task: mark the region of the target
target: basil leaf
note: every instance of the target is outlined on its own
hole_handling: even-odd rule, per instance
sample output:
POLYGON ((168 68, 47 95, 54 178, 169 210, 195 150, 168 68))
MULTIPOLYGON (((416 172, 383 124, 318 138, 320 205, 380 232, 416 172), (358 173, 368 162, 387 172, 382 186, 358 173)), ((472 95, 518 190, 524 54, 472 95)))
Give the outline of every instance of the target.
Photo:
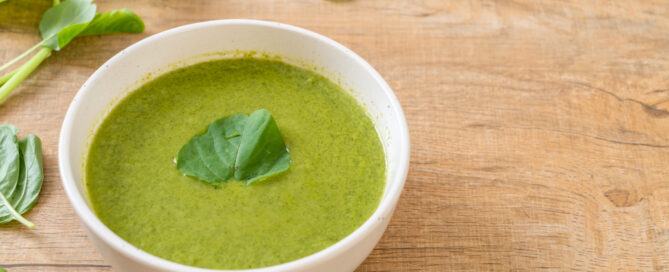
MULTIPOLYGON (((43 178, 42 163, 41 141, 37 136, 30 134, 25 138, 18 142, 20 157, 20 161, 17 167, 19 174, 15 192, 10 196, 4 195, 17 214, 23 214, 30 210, 37 202, 38 197, 41 190, 43 178)), ((0 209, 0 223, 6 223, 14 219, 11 213, 8 209, 0 209)))
POLYGON ((16 192, 13 196, 11 201, 17 212, 23 214, 30 210, 37 202, 43 181, 43 164, 42 159, 41 140, 36 136, 32 134, 19 141, 19 147, 21 156, 21 160, 18 183, 16 192))
MULTIPOLYGON (((10 198, 13 194, 16 188, 18 181, 19 175, 20 155, 16 135, 18 133, 18 129, 12 125, 0 125, 0 193, 6 198, 10 198)), ((0 214, 4 211, 3 206, 0 204, 0 214)))
POLYGON ((243 114, 239 114, 217 120, 209 125, 206 132, 193 138, 181 148, 177 156, 177 169, 184 174, 216 186, 230 179, 234 175, 235 179, 246 181, 248 185, 286 171, 290 165, 290 157, 275 121, 267 110, 262 109, 254 112, 249 116, 243 114))
POLYGON ((67 44, 75 37, 84 30, 95 16, 96 5, 92 4, 90 0, 68 0, 62 2, 46 11, 43 15, 39 25, 39 29, 43 40, 42 45, 58 51, 67 44))
POLYGON ((244 114, 239 114, 220 119, 211 123, 204 134, 193 137, 187 144, 182 147, 177 156, 177 167, 182 173, 196 178, 214 185, 218 185, 224 181, 227 181, 232 175, 236 155, 240 140, 240 132, 244 126, 248 117, 244 114))
POLYGON ((246 123, 242 136, 235 164, 235 171, 234 175, 237 180, 246 180, 248 184, 265 179, 285 171, 290 167, 290 157, 275 120, 267 110, 261 109, 251 114, 246 123))
POLYGON ((101 13, 96 14, 94 19, 88 25, 79 35, 83 36, 86 35, 114 34, 121 33, 140 33, 144 31, 145 27, 144 22, 134 13, 128 9, 125 8, 117 10, 111 11, 100 14, 101 13))
POLYGON ((15 126, 7 125, 0 125, 0 224, 16 220, 31 228, 35 226, 20 215, 29 211, 36 203, 42 186, 43 178, 42 161, 41 140, 36 136, 32 134, 18 142, 16 136, 18 130, 15 126))

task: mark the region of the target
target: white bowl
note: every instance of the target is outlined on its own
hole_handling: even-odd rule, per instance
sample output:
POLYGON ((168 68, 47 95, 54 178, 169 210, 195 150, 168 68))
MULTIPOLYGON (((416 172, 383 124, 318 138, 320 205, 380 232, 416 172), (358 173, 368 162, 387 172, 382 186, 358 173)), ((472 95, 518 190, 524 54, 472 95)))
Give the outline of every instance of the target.
POLYGON ((178 67, 210 59, 230 57, 242 51, 247 52, 254 51, 281 57, 286 62, 315 70, 336 81, 346 89, 351 89, 355 98, 366 107, 375 124, 384 145, 387 165, 387 183, 380 205, 370 218, 354 232, 332 246, 306 257, 290 262, 270 267, 246 270, 259 272, 294 271, 352 271, 367 257, 386 229, 404 185, 409 163, 409 137, 407 125, 401 107, 389 86, 369 64, 350 50, 330 39, 310 31, 279 23, 250 20, 220 20, 192 24, 168 30, 142 40, 122 51, 105 63, 89 78, 76 95, 68 110, 61 131, 59 143, 59 167, 65 191, 76 212, 83 222, 89 236, 105 259, 118 271, 189 271, 198 272, 231 270, 215 270, 192 267, 161 259, 137 248, 117 236, 98 219, 88 204, 82 178, 82 167, 92 133, 115 103, 146 80, 178 67))

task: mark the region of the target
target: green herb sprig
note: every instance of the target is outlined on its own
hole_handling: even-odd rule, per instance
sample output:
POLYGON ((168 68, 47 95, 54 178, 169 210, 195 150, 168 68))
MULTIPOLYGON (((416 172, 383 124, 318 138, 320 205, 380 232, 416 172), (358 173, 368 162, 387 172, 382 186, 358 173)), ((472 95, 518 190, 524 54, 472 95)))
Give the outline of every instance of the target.
POLYGON ((290 156, 275 120, 267 110, 262 109, 254 112, 249 116, 245 114, 239 114, 216 120, 209 125, 206 132, 193 138, 180 149, 177 156, 177 168, 184 174, 216 186, 230 179, 233 175, 236 180, 245 181, 249 184, 263 180, 286 171, 290 166, 290 156))
POLYGON ((47 58, 51 55, 52 51, 59 51, 73 39, 78 36, 123 33, 142 33, 146 27, 143 22, 138 16, 128 9, 123 9, 102 13, 96 13, 97 6, 89 0, 69 0, 62 2, 54 0, 54 6, 46 11, 43 15, 39 25, 42 41, 0 67, 0 74, 8 68, 24 59, 36 50, 38 51, 27 61, 17 68, 0 76, 0 103, 4 101, 21 82, 26 78, 47 58))
POLYGON ((22 215, 31 209, 37 202, 43 181, 42 154, 40 139, 36 136, 31 134, 20 140, 17 139, 18 129, 12 125, 0 125, 0 224, 6 223, 15 220, 20 222, 30 228, 34 228, 34 224, 24 218, 22 215))

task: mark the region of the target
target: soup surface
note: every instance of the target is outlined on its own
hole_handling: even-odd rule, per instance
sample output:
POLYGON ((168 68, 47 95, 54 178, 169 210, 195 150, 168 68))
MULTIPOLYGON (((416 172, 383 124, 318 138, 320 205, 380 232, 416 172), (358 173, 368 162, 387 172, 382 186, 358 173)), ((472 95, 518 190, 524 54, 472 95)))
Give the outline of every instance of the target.
POLYGON ((339 86, 319 74, 278 61, 254 58, 237 58, 200 63, 167 73, 145 84, 130 94, 114 107, 95 133, 87 158, 85 180, 90 202, 97 216, 114 232, 133 245, 161 258, 188 265, 208 268, 235 269, 264 267, 287 262, 312 254, 337 242, 355 230, 371 215, 378 205, 385 185, 385 164, 383 148, 372 122, 362 107, 339 86), (182 174, 176 168, 175 157, 180 148, 194 136, 204 131, 209 123, 217 119, 239 113, 249 113, 262 108, 267 109, 274 117, 290 151, 291 167, 286 173, 251 185, 238 181, 230 181, 217 188, 182 174))

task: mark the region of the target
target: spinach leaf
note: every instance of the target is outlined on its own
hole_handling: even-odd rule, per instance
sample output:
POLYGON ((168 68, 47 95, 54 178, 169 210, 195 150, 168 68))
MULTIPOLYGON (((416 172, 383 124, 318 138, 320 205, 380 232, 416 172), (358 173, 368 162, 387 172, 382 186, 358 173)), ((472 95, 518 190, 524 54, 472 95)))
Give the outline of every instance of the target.
POLYGON ((96 14, 94 19, 90 23, 79 35, 83 36, 88 35, 114 34, 119 33, 139 33, 144 32, 145 26, 142 20, 134 13, 128 9, 125 8, 117 10, 111 11, 104 13, 100 13, 96 14))
POLYGON ((7 198, 11 197, 14 192, 15 191, 19 176, 20 155, 16 135, 18 133, 18 129, 14 126, 10 125, 0 125, 0 194, 4 195, 7 198))
POLYGON ((262 109, 254 112, 249 117, 245 114, 239 114, 216 120, 209 125, 206 132, 193 138, 181 148, 177 156, 177 169, 184 174, 216 186, 230 179, 233 175, 238 180, 245 180, 248 184, 265 179, 285 171, 290 167, 290 157, 275 120, 267 110, 262 109))
POLYGON ((36 203, 42 186, 43 178, 42 162, 41 141, 37 136, 31 134, 20 141, 17 141, 16 135, 18 131, 14 126, 8 125, 0 125, 0 176, 3 176, 0 180, 0 224, 16 220, 31 228, 35 225, 21 216, 32 208, 36 203))
POLYGON ((193 137, 187 144, 182 147, 177 156, 177 168, 183 173, 209 183, 216 185, 228 180, 232 175, 235 159, 239 145, 240 139, 239 135, 248 117, 244 114, 238 114, 229 117, 220 119, 211 123, 204 134, 193 137))
POLYGON ((43 175, 41 141, 37 136, 31 134, 19 141, 19 147, 21 156, 21 160, 18 183, 16 192, 13 196, 11 201, 17 212, 24 214, 34 206, 37 202, 38 197, 41 190, 43 179, 43 175))
POLYGON ((75 37, 84 30, 95 16, 96 9, 96 5, 92 4, 90 0, 67 0, 51 8, 44 13, 40 22, 39 27, 40 32, 43 39, 42 46, 48 47, 57 51, 69 43, 75 37))
POLYGON ((246 180, 248 184, 265 179, 285 171, 290 167, 290 156, 274 119, 267 110, 261 109, 252 113, 248 119, 242 135, 241 141, 235 164, 235 171, 234 175, 237 180, 246 180))
POLYGON ((28 77, 44 60, 50 56, 53 50, 59 51, 78 35, 86 35, 120 33, 136 33, 144 31, 144 22, 130 10, 122 9, 101 14, 96 12, 96 5, 92 4, 90 0, 68 0, 61 3, 60 0, 53 0, 53 7, 47 10, 43 15, 39 25, 39 29, 43 40, 10 61, 0 66, 0 72, 18 63, 37 50, 37 53, 19 67, 0 76, 0 103, 4 101, 20 83, 28 77))

